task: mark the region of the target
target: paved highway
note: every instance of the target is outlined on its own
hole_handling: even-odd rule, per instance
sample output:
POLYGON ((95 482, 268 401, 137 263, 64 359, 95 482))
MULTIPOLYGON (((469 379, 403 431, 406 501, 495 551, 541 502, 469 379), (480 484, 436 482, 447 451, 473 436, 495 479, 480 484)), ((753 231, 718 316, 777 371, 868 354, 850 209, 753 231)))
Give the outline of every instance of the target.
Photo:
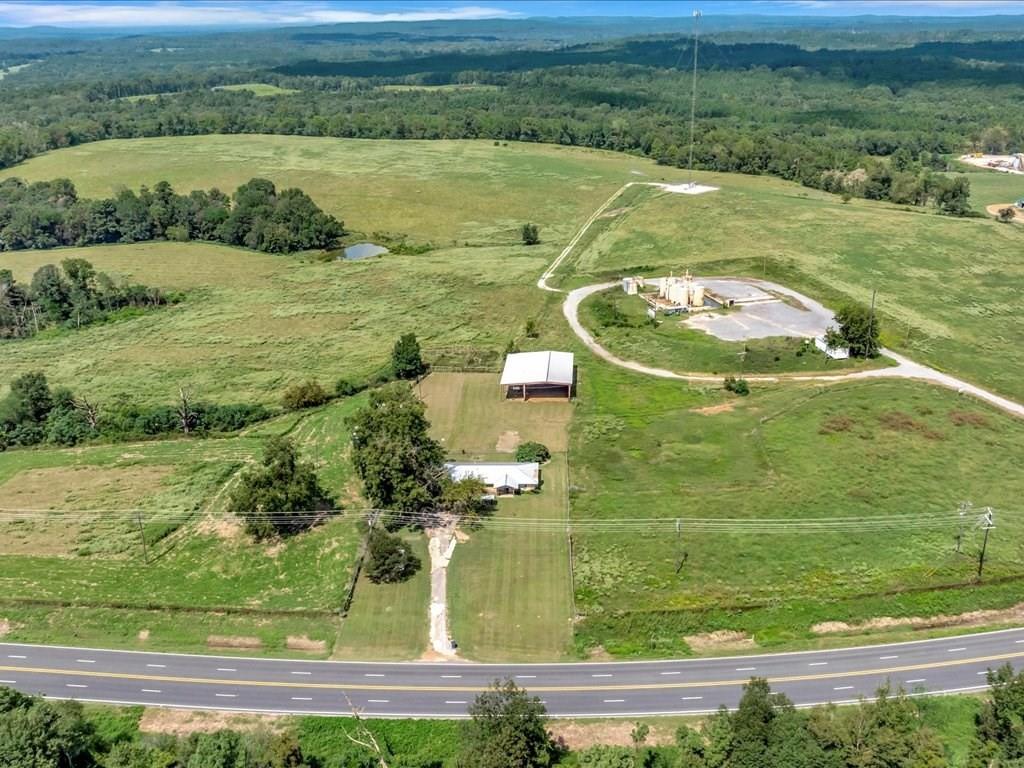
POLYGON ((345 662, 170 654, 0 643, 0 683, 28 693, 87 701, 188 708, 306 714, 347 714, 349 701, 369 717, 463 717, 476 694, 497 678, 510 677, 544 701, 553 716, 631 716, 645 714, 698 714, 738 703, 743 684, 752 676, 767 677, 774 690, 785 693, 798 705, 851 701, 870 695, 887 680, 913 693, 944 693, 984 689, 987 670, 1008 662, 1018 667, 1024 657, 1023 628, 940 639, 824 651, 645 662, 518 664, 345 662))

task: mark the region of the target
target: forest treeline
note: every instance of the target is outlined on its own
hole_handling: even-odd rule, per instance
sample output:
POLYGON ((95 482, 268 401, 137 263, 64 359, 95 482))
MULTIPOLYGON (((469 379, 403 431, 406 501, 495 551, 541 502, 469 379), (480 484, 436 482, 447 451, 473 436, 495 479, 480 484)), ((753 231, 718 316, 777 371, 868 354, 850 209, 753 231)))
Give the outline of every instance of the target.
POLYGON ((66 179, 28 184, 14 177, 0 182, 0 251, 109 243, 130 243, 161 239, 180 241, 198 240, 219 242, 266 252, 283 253, 331 246, 344 231, 342 223, 322 210, 300 189, 277 190, 271 181, 255 178, 237 188, 232 197, 216 189, 194 191, 186 195, 177 194, 166 180, 159 182, 151 189, 143 187, 138 194, 125 188, 112 198, 94 200, 80 199, 72 182, 66 179))
MULTIPOLYGON (((276 84, 300 92, 269 97, 211 89, 229 77, 222 71, 151 74, 133 79, 130 59, 111 71, 115 76, 90 83, 17 86, 17 75, 0 82, 0 165, 9 166, 47 150, 111 138, 252 133, 387 139, 480 139, 552 143, 634 153, 674 167, 688 164, 690 83, 686 70, 689 41, 676 37, 617 42, 585 47, 571 65, 544 66, 540 52, 483 54, 471 51, 407 58, 342 63, 365 77, 329 74, 343 65, 297 64, 277 71, 255 67, 229 75, 276 84), (504 72, 493 63, 520 54, 534 68, 504 72), (445 84, 465 84, 461 89, 434 89, 445 84), (414 86, 403 91, 386 88, 387 84, 414 86)), ((698 169, 779 176, 812 187, 910 205, 933 204, 948 213, 965 213, 966 179, 948 182, 946 155, 970 148, 1000 152, 1024 149, 1024 80, 1017 57, 1024 42, 932 43, 906 49, 863 51, 809 51, 789 45, 702 46, 694 164, 698 169)))

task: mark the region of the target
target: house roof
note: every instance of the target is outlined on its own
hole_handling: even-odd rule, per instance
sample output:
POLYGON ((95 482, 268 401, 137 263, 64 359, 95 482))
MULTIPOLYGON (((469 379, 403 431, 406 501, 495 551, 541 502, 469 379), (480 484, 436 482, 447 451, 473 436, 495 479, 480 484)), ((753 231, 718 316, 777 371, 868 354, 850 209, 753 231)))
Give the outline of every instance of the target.
POLYGON ((543 351, 539 352, 516 353, 507 355, 500 381, 501 385, 555 384, 567 386, 573 384, 574 355, 568 352, 543 351))
POLYGON ((540 465, 536 462, 508 463, 477 462, 471 463, 463 463, 449 462, 444 465, 452 480, 458 481, 471 477, 475 477, 481 480, 488 487, 518 487, 531 485, 535 486, 539 484, 540 465))

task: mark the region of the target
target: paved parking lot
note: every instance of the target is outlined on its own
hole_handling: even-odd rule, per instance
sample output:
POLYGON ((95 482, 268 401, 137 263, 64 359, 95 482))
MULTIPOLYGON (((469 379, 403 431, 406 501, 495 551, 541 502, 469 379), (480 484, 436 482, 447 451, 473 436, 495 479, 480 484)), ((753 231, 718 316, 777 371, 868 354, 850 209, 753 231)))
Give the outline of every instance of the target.
POLYGON ((752 282, 716 279, 705 281, 709 290, 721 296, 738 298, 747 297, 759 299, 763 302, 736 306, 726 312, 712 311, 695 314, 682 322, 685 326, 706 332, 718 338, 728 341, 742 341, 750 339, 784 336, 809 338, 823 334, 828 327, 834 324, 834 314, 820 304, 793 292, 786 291, 789 296, 788 302, 780 298, 770 299, 770 294, 752 282))

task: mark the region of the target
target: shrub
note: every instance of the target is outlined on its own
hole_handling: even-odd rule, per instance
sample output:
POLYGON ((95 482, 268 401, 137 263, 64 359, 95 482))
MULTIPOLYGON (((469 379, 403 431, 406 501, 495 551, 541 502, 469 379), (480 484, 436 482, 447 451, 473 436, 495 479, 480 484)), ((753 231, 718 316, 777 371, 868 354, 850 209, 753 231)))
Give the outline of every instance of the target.
POLYGON ((409 544, 400 537, 374 527, 370 532, 368 540, 368 561, 366 570, 367 576, 373 583, 394 583, 409 580, 421 567, 422 563, 409 544))
POLYGON ((631 327, 633 324, 625 313, 621 310, 613 299, 603 295, 597 297, 591 306, 593 314, 598 324, 602 327, 631 327))
POLYGON ((527 246, 539 244, 540 242, 539 229, 534 223, 527 223, 522 226, 521 232, 522 242, 527 246))
POLYGON ((421 349, 415 334, 410 333, 402 335, 395 344, 392 353, 392 370, 394 375, 401 379, 414 379, 426 371, 426 367, 422 359, 421 349))
POLYGON ((515 460, 518 462, 536 462, 543 463, 548 461, 551 455, 549 449, 544 445, 538 442, 529 441, 519 445, 515 454, 515 460))
POLYGON ((335 394, 339 397, 349 397, 357 394, 365 388, 365 387, 343 378, 338 380, 335 385, 335 394))
POLYGON ((328 402, 329 396, 325 389, 314 379, 292 385, 287 389, 282 397, 282 406, 288 410, 296 410, 318 406, 328 402))
POLYGON ((1014 208, 1009 206, 999 209, 997 216, 998 220, 1003 223, 1009 223, 1013 221, 1016 216, 1014 208))
POLYGON ((748 395, 750 391, 749 386, 746 380, 741 378, 739 379, 733 376, 728 376, 724 379, 723 386, 724 389, 740 396, 744 396, 748 395))

